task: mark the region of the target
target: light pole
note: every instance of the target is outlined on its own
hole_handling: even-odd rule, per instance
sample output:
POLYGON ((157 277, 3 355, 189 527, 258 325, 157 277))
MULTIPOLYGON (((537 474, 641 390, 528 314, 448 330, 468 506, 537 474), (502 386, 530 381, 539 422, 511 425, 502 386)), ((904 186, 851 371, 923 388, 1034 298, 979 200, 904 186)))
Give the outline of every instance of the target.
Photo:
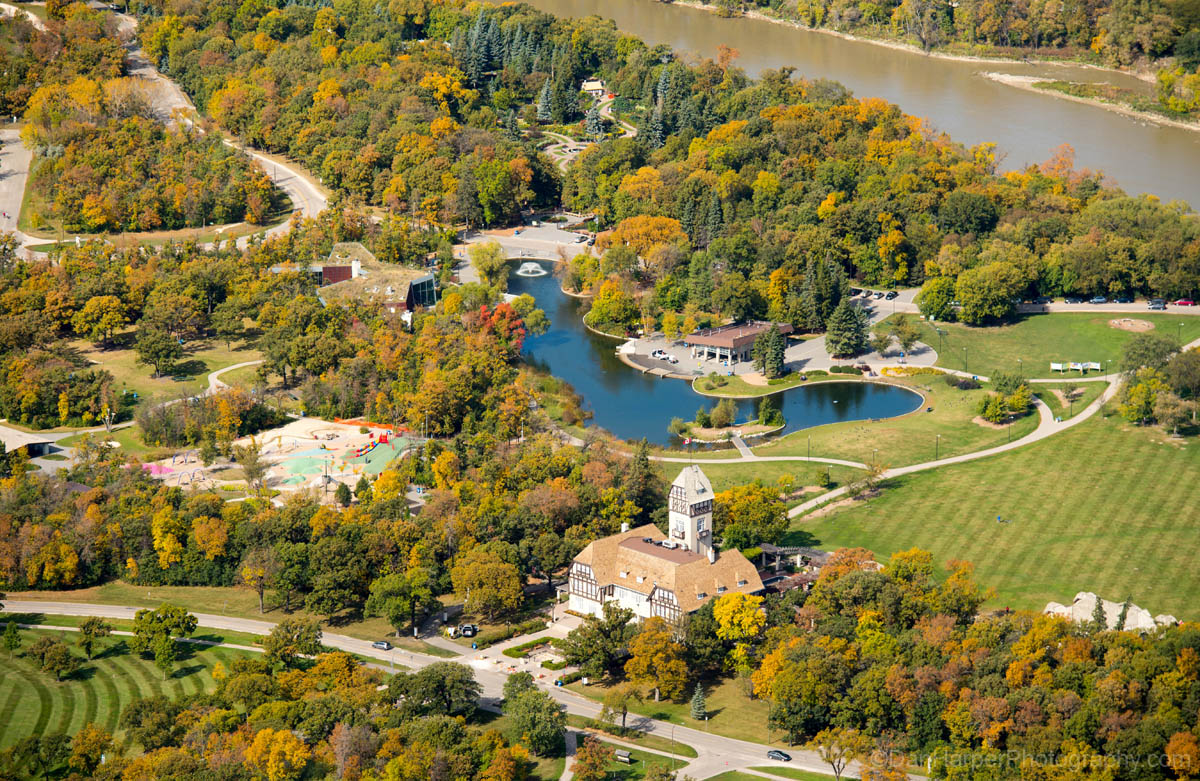
POLYGON ((1019 371, 1022 375, 1023 377, 1023 360, 1020 358, 1017 359, 1019 366, 1019 371))
POLYGON ((935 461, 939 459, 940 453, 940 439, 941 435, 937 433, 935 443, 935 461))
POLYGON ((807 454, 807 460, 811 462, 811 436, 808 436, 807 441, 808 445, 807 454))
POLYGON ((969 373, 968 366, 968 349, 965 345, 963 348, 964 360, 964 371, 969 373))
POLYGON ((1181 331, 1183 323, 1182 321, 1177 323, 1177 341, 1181 341, 1181 331))
POLYGON ((1106 369, 1106 381, 1111 381, 1110 374, 1110 369, 1111 359, 1106 359, 1105 363, 1106 369))

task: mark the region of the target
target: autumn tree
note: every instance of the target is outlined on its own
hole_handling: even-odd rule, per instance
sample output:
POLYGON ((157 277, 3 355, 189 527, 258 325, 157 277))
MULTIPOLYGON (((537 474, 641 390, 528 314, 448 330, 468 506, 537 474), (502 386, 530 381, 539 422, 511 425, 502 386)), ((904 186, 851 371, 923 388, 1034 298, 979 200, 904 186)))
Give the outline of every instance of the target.
POLYGON ((112 735, 101 727, 93 723, 88 723, 71 738, 71 752, 67 764, 70 769, 84 777, 91 777, 103 761, 107 752, 111 750, 114 744, 112 735))
POLYGON ((1200 774, 1200 746, 1193 732, 1178 732, 1171 736, 1166 745, 1165 752, 1168 764, 1177 777, 1181 779, 1192 778, 1200 774))
POLYGON ((258 547, 248 550, 239 566, 237 580, 238 584, 250 589, 258 595, 261 614, 265 612, 264 599, 265 592, 281 569, 279 558, 275 550, 268 547, 258 547))
POLYGON ((72 319, 72 324, 77 334, 87 337, 108 347, 114 331, 126 324, 125 307, 118 297, 111 295, 103 295, 90 298, 72 319))
POLYGON ((455 591, 463 601, 465 612, 481 615, 490 621, 497 616, 513 612, 519 607, 523 599, 523 592, 520 574, 516 567, 495 553, 479 546, 459 556, 451 571, 451 578, 455 591))
POLYGON ((502 290, 507 289, 508 267, 508 261, 507 256, 503 248, 497 241, 472 244, 468 250, 472 265, 475 269, 481 282, 486 285, 498 287, 502 290))
POLYGON ((829 764, 836 779, 840 779, 849 764, 866 756, 871 747, 870 741, 856 730, 839 727, 833 727, 820 731, 807 746, 817 753, 823 762, 829 764))
POLYGON ((572 768, 573 777, 579 781, 605 781, 608 775, 607 769, 614 757, 614 750, 591 735, 585 737, 582 745, 577 750, 572 768))
POLYGON ((786 507, 777 490, 757 480, 752 483, 734 487, 718 493, 714 496, 714 510, 713 514, 714 534, 719 535, 726 546, 743 549, 765 542, 772 544, 778 543, 787 529, 786 507))
POLYGON ((686 688, 689 672, 685 659, 686 650, 682 643, 678 642, 671 627, 660 617, 652 617, 643 621, 637 632, 628 643, 630 657, 624 667, 626 674, 632 682, 640 686, 653 689, 655 702, 659 701, 661 692, 673 699, 680 697, 686 688))
POLYGON ((285 729, 278 730, 268 727, 256 732, 252 742, 246 749, 246 762, 270 781, 293 781, 301 777, 312 755, 308 747, 290 731, 285 729))
POLYGON ((716 634, 720 639, 735 643, 734 649, 729 653, 729 665, 741 673, 748 674, 751 669, 753 644, 759 638, 765 627, 766 618, 762 608, 763 597, 734 592, 719 596, 713 603, 713 614, 717 624, 716 634))
POLYGON ((318 621, 296 617, 289 617, 275 625, 262 643, 265 659, 289 667, 295 666, 301 657, 314 657, 322 651, 322 632, 318 621))

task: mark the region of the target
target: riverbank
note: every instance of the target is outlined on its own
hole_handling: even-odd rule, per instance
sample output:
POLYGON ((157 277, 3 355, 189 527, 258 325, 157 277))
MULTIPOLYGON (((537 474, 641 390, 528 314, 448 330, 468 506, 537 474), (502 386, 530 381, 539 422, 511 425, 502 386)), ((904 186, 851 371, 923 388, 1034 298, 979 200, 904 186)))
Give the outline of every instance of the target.
MULTIPOLYGON (((818 33, 850 41, 874 45, 906 53, 923 55, 932 58, 955 62, 983 64, 1011 64, 1016 63, 1035 66, 1062 66, 1067 65, 1107 73, 1129 76, 1148 83, 1155 83, 1155 73, 1144 71, 1128 71, 1078 60, 1034 58, 1024 56, 1020 58, 995 56, 957 54, 943 51, 926 51, 918 46, 894 40, 873 37, 820 27, 811 27, 795 20, 781 18, 758 10, 744 10, 739 17, 777 24, 799 30, 818 33)), ((690 0, 677 0, 677 4, 719 15, 721 10, 713 4, 690 0)))
POLYGON ((998 83, 1024 90, 1087 105, 1120 114, 1132 118, 1194 132, 1200 131, 1200 122, 1175 119, 1156 113, 1140 110, 1122 102, 1112 102, 1098 98, 1080 96, 1062 90, 1037 86, 1050 80, 1041 78, 994 72, 981 72, 981 76, 998 83))

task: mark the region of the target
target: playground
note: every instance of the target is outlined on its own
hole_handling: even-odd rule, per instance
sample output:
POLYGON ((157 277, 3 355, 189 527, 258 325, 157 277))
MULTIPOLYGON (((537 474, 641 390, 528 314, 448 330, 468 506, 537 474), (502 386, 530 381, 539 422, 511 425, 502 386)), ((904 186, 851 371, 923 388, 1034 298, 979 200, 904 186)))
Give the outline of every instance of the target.
MULTIPOLYGON (((374 477, 415 444, 415 440, 384 428, 372 428, 363 434, 359 426, 306 418, 292 421, 281 427, 238 440, 236 445, 247 445, 254 441, 259 443, 261 456, 268 465, 266 486, 285 492, 328 485, 341 482, 353 487, 361 476, 374 477)), ((142 465, 146 471, 171 485, 210 488, 242 481, 236 463, 219 462, 205 467, 196 450, 179 453, 169 458, 142 465)))

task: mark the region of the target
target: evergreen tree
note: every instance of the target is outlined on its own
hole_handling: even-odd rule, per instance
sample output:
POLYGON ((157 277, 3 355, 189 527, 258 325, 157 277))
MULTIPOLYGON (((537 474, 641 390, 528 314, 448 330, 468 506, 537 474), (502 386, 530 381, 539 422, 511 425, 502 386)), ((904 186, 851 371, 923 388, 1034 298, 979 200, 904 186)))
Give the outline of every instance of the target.
POLYGON ((1129 610, 1132 605, 1132 597, 1128 595, 1126 599, 1123 603, 1117 619, 1115 628, 1118 632, 1124 630, 1129 610))
POLYGON ((707 716, 706 699, 701 684, 697 683, 695 687, 693 696, 691 700, 691 715, 694 720, 701 721, 706 720, 707 716))
POLYGON ((536 110, 536 117, 539 122, 548 122, 552 119, 551 108, 552 86, 552 75, 544 81, 543 86, 539 94, 536 110))
POLYGON ((1102 631, 1107 629, 1107 621, 1103 605, 1103 601, 1097 594, 1095 605, 1092 616, 1093 623, 1096 625, 1097 629, 1102 631))
POLYGON ((864 351, 867 344, 867 317, 862 309, 851 304, 848 299, 843 299, 831 315, 826 326, 826 349, 831 356, 840 357, 851 357, 864 351))
POLYGON ((724 231, 724 215, 719 197, 714 190, 709 201, 706 217, 705 226, 706 237, 708 243, 720 238, 724 231))
POLYGON ((514 110, 510 108, 505 116, 504 123, 504 131, 507 137, 515 141, 520 140, 521 136, 516 114, 514 110))
POLYGON ((652 114, 647 132, 647 136, 648 142, 653 149, 661 148, 665 142, 665 137, 662 111, 661 107, 656 107, 652 114))
POLYGON ((587 112, 585 116, 585 133, 591 138, 598 141, 604 136, 604 122, 597 107, 593 106, 587 112))
POLYGON ((784 372, 784 355, 786 344, 783 336, 774 325, 769 329, 761 333, 755 340, 752 350, 755 368, 767 378, 772 379, 782 376, 784 372))
POLYGON ((636 446, 625 482, 626 497, 640 508, 640 518, 647 519, 658 503, 658 479, 649 459, 649 448, 647 440, 643 438, 636 446))

